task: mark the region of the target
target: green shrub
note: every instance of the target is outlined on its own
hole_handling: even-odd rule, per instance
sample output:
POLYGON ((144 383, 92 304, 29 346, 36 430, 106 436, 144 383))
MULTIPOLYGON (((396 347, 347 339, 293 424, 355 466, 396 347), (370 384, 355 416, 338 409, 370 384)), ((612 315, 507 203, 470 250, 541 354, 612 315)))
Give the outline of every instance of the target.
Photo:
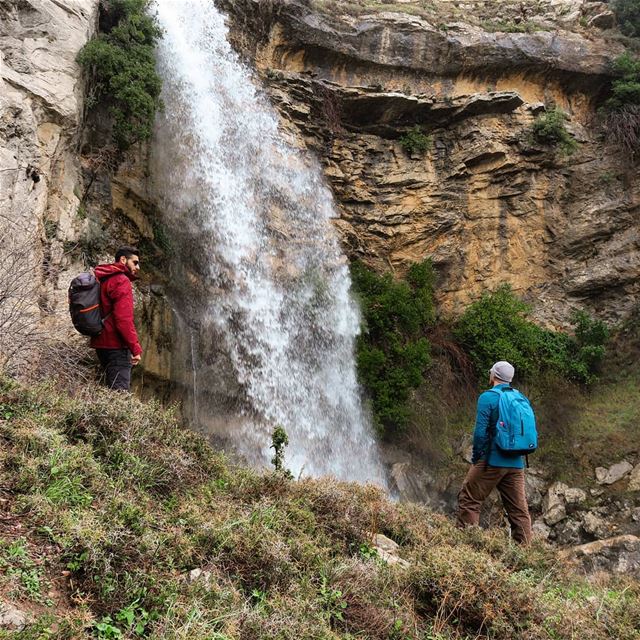
POLYGON ((92 94, 88 100, 90 107, 100 103, 106 105, 113 120, 113 137, 119 148, 124 150, 137 142, 148 139, 151 135, 156 110, 162 105, 160 100, 161 80, 155 69, 154 46, 162 32, 154 18, 146 13, 150 0, 112 0, 107 4, 101 3, 101 24, 105 30, 84 46, 78 56, 78 61, 91 75, 92 94))
POLYGON ((402 147, 409 155, 426 153, 432 147, 432 137, 425 134, 420 126, 416 125, 400 138, 399 142, 402 147))
POLYGON ((455 335, 472 358, 481 379, 486 379, 488 370, 496 360, 507 360, 514 365, 520 379, 535 379, 548 372, 584 383, 593 382, 596 378, 596 372, 605 352, 605 344, 609 336, 608 328, 600 321, 592 319, 583 311, 574 315, 575 332, 573 336, 544 329, 529 319, 530 307, 515 296, 509 285, 503 285, 494 292, 483 296, 467 308, 455 327, 455 335))
POLYGON ((360 380, 371 396, 375 423, 383 435, 388 436, 405 428, 409 417, 408 403, 410 390, 419 386, 423 381, 424 371, 430 361, 430 345, 424 334, 434 320, 433 286, 434 274, 429 260, 410 268, 405 281, 397 281, 388 273, 381 276, 369 270, 362 264, 357 262, 352 265, 352 275, 354 287, 361 303, 364 327, 357 343, 357 365, 360 380))
POLYGON ((553 107, 536 118, 532 127, 532 134, 535 140, 541 143, 554 146, 558 146, 564 153, 571 154, 576 150, 578 145, 576 141, 566 129, 565 122, 568 118, 567 114, 558 107, 553 107))
POLYGON ((619 28, 622 33, 630 37, 640 37, 640 0, 616 0, 613 5, 614 12, 615 12, 619 28))

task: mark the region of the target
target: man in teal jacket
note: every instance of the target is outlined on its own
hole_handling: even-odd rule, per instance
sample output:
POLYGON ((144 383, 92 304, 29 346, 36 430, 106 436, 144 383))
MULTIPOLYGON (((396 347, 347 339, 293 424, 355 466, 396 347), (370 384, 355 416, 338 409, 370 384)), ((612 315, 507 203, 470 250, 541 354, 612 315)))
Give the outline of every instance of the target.
POLYGON ((499 492, 510 523, 513 539, 522 544, 529 544, 531 537, 531 522, 525 492, 524 461, 522 456, 505 454, 498 449, 493 439, 493 432, 499 416, 498 408, 501 389, 509 387, 515 372, 514 367, 506 361, 501 361, 494 364, 490 371, 490 379, 491 389, 481 394, 478 400, 476 420, 473 437, 472 465, 464 481, 458 496, 458 526, 479 525, 481 505, 495 487, 499 492))

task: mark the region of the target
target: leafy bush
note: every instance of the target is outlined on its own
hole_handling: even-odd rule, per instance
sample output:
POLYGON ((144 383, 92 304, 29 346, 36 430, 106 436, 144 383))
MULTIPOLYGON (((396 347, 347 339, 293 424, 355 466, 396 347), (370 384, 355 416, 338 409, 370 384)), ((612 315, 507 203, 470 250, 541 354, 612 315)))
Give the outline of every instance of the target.
POLYGON ((432 140, 431 136, 425 134, 420 126, 416 125, 400 138, 399 142, 403 149, 410 155, 417 153, 422 154, 426 153, 432 146, 432 140))
POLYGON ((503 285, 493 293, 484 295, 476 302, 469 306, 455 327, 455 334, 472 358, 480 378, 485 379, 489 368, 496 360, 507 360, 514 365, 520 379, 534 379, 545 373, 552 373, 584 383, 595 381, 597 369, 604 355, 609 333, 605 323, 590 318, 585 312, 578 312, 574 317, 575 332, 573 336, 544 329, 529 319, 530 307, 515 296, 509 285, 503 285))
POLYGON ((640 149, 640 59, 626 52, 614 60, 613 70, 619 77, 612 82, 611 95, 605 104, 603 125, 609 142, 627 152, 632 154, 640 149))
POLYGON ((88 99, 89 107, 100 103, 106 105, 114 121, 113 136, 119 148, 124 150, 137 142, 148 139, 151 135, 156 110, 161 106, 160 98, 161 80, 155 70, 154 47, 162 32, 154 18, 146 13, 150 0, 112 0, 108 3, 101 3, 101 25, 105 30, 84 46, 78 56, 78 62, 91 74, 92 94, 88 99))
POLYGON ((577 148, 577 142, 566 129, 565 122, 568 118, 567 114, 558 107, 553 107, 535 119, 532 129, 532 134, 535 140, 541 143, 554 146, 559 146, 562 151, 567 154, 573 153, 577 148))
POLYGON ((411 266, 405 281, 396 281, 389 272, 381 276, 367 269, 363 264, 357 262, 352 265, 353 285, 361 303, 364 327, 357 344, 357 363, 360 380, 371 395, 375 422, 382 433, 388 436, 405 428, 409 417, 408 403, 410 390, 419 386, 423 381, 423 373, 430 361, 430 345, 424 334, 434 320, 433 285, 434 276, 432 267, 429 261, 411 266))
POLYGON ((630 37, 640 37, 640 0, 614 0, 613 8, 616 15, 619 28, 622 33, 630 37))

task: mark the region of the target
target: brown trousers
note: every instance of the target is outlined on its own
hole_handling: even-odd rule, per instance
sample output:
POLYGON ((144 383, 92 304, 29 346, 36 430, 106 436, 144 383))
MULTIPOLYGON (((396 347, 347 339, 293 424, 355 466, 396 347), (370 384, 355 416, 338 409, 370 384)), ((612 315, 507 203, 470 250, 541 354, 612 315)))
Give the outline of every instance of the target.
POLYGON ((499 491, 511 528, 512 536, 515 541, 526 545, 530 543, 532 535, 530 517, 526 498, 524 469, 495 467, 488 467, 484 460, 470 467, 458 496, 458 512, 457 521, 459 526, 479 525, 481 505, 495 487, 499 491))

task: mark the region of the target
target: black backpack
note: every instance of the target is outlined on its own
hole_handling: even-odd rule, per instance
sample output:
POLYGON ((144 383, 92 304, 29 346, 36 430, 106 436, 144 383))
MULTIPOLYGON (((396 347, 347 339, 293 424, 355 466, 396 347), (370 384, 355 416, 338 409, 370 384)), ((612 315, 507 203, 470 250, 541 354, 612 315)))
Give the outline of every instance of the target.
POLYGON ((73 325, 78 332, 84 335, 93 337, 97 336, 102 332, 104 323, 108 316, 102 318, 101 307, 100 284, 114 275, 120 275, 120 272, 108 274, 99 281, 93 273, 86 272, 80 274, 72 280, 68 292, 70 314, 73 325))

